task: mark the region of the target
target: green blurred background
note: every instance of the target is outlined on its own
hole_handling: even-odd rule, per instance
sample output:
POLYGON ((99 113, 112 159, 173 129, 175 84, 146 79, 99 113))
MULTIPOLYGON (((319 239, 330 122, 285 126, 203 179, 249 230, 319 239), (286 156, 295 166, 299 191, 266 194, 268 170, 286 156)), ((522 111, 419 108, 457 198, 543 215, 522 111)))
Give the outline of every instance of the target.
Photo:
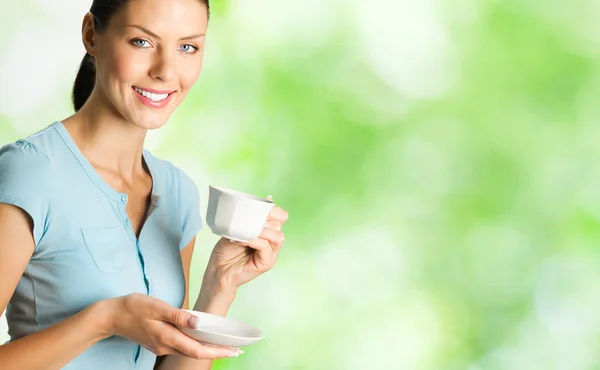
MULTIPOLYGON (((186 170, 200 187, 204 215, 209 183, 263 195, 272 194, 275 201, 290 212, 286 246, 275 269, 242 288, 228 316, 262 328, 267 337, 237 359, 218 361, 214 369, 340 369, 465 370, 600 369, 600 161, 600 26, 600 4, 597 0, 549 1, 504 0, 347 1, 333 0, 286 2, 271 0, 214 1, 204 69, 192 93, 164 128, 149 135, 146 148, 186 170)), ((84 51, 80 39, 80 22, 92 1, 2 0, 0 19, 0 143, 12 142, 71 114, 69 98, 71 84, 84 51)), ((200 232, 192 273, 192 291, 197 293, 210 250, 217 239, 206 227, 200 232)), ((7 339, 3 327, 0 342, 7 339)))

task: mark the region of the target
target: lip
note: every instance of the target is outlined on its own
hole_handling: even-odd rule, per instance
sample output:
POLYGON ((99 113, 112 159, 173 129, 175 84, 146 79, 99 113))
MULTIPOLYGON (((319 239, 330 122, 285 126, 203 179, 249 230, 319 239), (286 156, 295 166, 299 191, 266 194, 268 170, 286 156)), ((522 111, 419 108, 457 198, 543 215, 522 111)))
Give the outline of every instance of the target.
POLYGON ((151 99, 147 98, 136 91, 136 86, 131 86, 134 93, 138 98, 142 104, 148 107, 155 108, 165 108, 169 103, 173 96, 175 91, 163 91, 150 89, 140 88, 141 89, 148 92, 158 94, 169 94, 167 98, 159 102, 152 101, 151 99))
POLYGON ((131 86, 134 88, 138 88, 145 91, 156 94, 171 94, 177 91, 175 90, 158 90, 146 88, 144 88, 136 86, 131 86))

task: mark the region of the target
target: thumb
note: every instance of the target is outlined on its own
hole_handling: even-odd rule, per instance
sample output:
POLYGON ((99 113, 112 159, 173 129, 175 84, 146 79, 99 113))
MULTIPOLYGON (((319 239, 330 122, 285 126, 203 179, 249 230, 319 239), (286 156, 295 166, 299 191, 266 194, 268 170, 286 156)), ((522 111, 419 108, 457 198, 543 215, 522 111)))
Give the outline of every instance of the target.
POLYGON ((173 324, 180 327, 185 327, 193 329, 197 328, 199 321, 198 317, 184 310, 178 309, 174 309, 170 314, 169 321, 173 324))

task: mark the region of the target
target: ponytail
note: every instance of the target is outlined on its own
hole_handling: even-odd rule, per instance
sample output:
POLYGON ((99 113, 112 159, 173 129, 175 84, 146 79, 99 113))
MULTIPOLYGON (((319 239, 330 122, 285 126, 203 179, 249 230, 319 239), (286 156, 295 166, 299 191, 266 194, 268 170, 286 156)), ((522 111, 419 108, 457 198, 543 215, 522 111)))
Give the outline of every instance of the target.
POLYGON ((75 111, 79 111, 91 94, 95 84, 95 68, 94 59, 90 54, 86 53, 80 65, 80 68, 75 79, 72 94, 72 100, 75 111))

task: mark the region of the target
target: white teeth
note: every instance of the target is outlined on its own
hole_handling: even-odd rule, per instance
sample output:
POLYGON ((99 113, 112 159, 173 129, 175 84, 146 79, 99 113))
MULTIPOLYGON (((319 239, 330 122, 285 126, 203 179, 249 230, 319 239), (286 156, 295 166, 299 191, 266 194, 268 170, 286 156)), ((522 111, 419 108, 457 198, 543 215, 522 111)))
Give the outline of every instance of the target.
POLYGON ((137 91, 137 92, 155 102, 159 102, 165 99, 170 95, 168 94, 157 94, 151 93, 136 87, 133 88, 137 91))

